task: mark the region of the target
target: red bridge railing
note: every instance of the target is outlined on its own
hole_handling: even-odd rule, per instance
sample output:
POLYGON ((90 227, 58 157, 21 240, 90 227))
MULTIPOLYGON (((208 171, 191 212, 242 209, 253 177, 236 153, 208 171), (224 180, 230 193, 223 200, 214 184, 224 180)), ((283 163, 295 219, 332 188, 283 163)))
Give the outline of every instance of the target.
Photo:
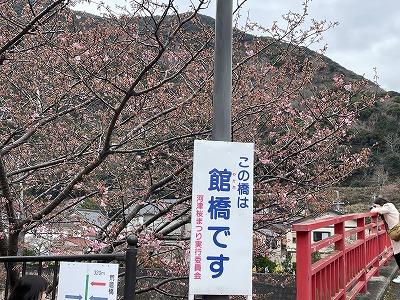
POLYGON ((294 224, 293 229, 296 233, 296 278, 297 300, 352 300, 359 293, 366 292, 368 280, 373 276, 379 276, 379 268, 389 260, 393 254, 391 245, 383 224, 375 213, 364 213, 362 214, 354 214, 294 224), (334 227, 334 235, 317 242, 312 242, 312 232, 317 229, 334 227), (326 252, 319 261, 312 263, 312 253, 319 251, 326 252))

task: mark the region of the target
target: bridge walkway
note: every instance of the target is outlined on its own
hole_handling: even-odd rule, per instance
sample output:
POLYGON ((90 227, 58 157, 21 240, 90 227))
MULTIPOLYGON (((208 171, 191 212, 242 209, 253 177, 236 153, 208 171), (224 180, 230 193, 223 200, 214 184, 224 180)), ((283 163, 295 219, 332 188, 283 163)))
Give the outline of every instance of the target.
POLYGON ((363 294, 358 294, 355 299, 358 300, 400 300, 400 284, 396 284, 391 281, 394 277, 400 274, 396 262, 392 257, 387 265, 380 268, 380 276, 373 277, 369 280, 367 289, 367 293, 363 294))

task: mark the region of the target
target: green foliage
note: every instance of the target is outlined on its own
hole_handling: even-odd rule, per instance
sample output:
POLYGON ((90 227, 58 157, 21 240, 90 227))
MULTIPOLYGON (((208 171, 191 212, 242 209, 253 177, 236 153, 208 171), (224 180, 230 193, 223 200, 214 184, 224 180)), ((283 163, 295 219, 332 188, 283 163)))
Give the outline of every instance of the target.
POLYGON ((387 109, 387 113, 393 117, 397 119, 399 119, 400 117, 400 104, 396 102, 394 102, 390 104, 387 109))
POLYGON ((374 106, 366 109, 361 112, 358 117, 358 121, 352 129, 352 137, 350 144, 354 151, 356 151, 366 147, 371 149, 371 155, 369 159, 369 166, 352 174, 343 184, 345 186, 367 186, 374 183, 370 182, 378 171, 383 174, 387 174, 388 180, 390 182, 400 177, 400 94, 396 92, 388 92, 387 95, 392 98, 386 98, 384 93, 378 97, 386 99, 382 102, 376 102, 374 106))
POLYGON ((364 121, 368 120, 371 116, 373 114, 377 112, 378 110, 376 106, 372 107, 368 107, 360 111, 358 118, 359 120, 364 121))
POLYGON ((23 248, 21 254, 23 256, 37 256, 37 254, 36 250, 33 249, 23 248))
POLYGON ((400 153, 392 153, 385 156, 382 162, 384 167, 387 172, 393 176, 400 176, 400 153))
POLYGON ((284 272, 289 273, 291 273, 290 274, 295 272, 296 268, 295 262, 292 262, 292 256, 290 253, 285 257, 287 258, 283 261, 282 266, 284 270, 284 272))
POLYGON ((400 95, 400 93, 395 91, 388 91, 387 94, 388 95, 391 97, 396 98, 394 97, 399 97, 400 95))
POLYGON ((86 199, 81 203, 79 207, 82 209, 99 209, 99 207, 89 198, 87 199, 86 199))
POLYGON ((398 103, 400 103, 400 96, 397 96, 393 97, 393 102, 398 103))
POLYGON ((289 254, 286 258, 282 263, 278 263, 271 261, 268 257, 258 256, 253 258, 253 268, 255 267, 257 272, 264 273, 266 268, 268 268, 268 272, 271 273, 290 273, 290 274, 294 272, 296 268, 296 264, 291 262, 292 258, 293 257, 289 254))
POLYGON ((311 254, 311 258, 313 264, 314 263, 320 260, 321 258, 321 253, 318 251, 314 252, 311 254))
POLYGON ((359 149, 365 147, 371 147, 375 145, 376 143, 381 141, 380 137, 377 133, 367 129, 368 128, 360 128, 354 136, 352 140, 352 144, 354 149, 359 149))
POLYGON ((266 267, 268 267, 268 269, 270 273, 274 272, 277 266, 277 264, 269 259, 269 258, 261 256, 257 256, 253 258, 253 266, 256 267, 256 271, 264 273, 266 267))

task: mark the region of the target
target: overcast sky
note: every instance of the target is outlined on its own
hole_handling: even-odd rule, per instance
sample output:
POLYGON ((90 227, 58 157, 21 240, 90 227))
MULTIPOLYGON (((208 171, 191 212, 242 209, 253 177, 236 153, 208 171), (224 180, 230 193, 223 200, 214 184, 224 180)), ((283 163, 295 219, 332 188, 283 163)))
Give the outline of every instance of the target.
MULTIPOLYGON (((400 91, 400 77, 398 73, 400 65, 400 0, 313 0, 309 7, 309 17, 319 20, 338 21, 338 26, 325 33, 323 44, 328 43, 327 56, 346 68, 366 77, 372 80, 374 76, 374 67, 376 67, 379 78, 378 83, 386 90, 400 91)), ((297 12, 302 10, 301 0, 248 0, 242 11, 242 15, 249 15, 251 20, 259 23, 267 27, 274 21, 280 21, 281 15, 291 10, 297 12)), ((212 0, 210 7, 202 13, 215 17, 215 6, 216 0, 212 0)), ((95 13, 95 7, 87 4, 80 4, 76 9, 95 13)), ((176 0, 177 5, 184 11, 188 9, 188 0, 176 0)), ((103 0, 103 2, 112 6, 116 3, 124 4, 127 0, 103 0)))

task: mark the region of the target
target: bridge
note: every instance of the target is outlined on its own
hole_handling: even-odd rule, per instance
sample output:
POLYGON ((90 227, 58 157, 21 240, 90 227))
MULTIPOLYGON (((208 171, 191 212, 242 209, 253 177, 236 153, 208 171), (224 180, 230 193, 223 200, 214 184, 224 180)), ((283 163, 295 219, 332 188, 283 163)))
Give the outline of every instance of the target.
MULTIPOLYGON (((370 282, 380 275, 381 269, 387 271, 385 267, 391 260, 393 256, 391 245, 383 224, 376 213, 364 213, 360 214, 352 214, 294 224, 293 229, 296 233, 297 244, 296 249, 296 300, 353 300, 366 293, 370 282), (317 229, 334 227, 334 235, 313 243, 312 232, 317 229), (312 254, 320 251, 323 253, 322 258, 316 262, 312 262, 312 254)), ((397 268, 391 261, 390 272, 394 273, 397 268)), ((386 284, 392 275, 385 278, 386 284)))

